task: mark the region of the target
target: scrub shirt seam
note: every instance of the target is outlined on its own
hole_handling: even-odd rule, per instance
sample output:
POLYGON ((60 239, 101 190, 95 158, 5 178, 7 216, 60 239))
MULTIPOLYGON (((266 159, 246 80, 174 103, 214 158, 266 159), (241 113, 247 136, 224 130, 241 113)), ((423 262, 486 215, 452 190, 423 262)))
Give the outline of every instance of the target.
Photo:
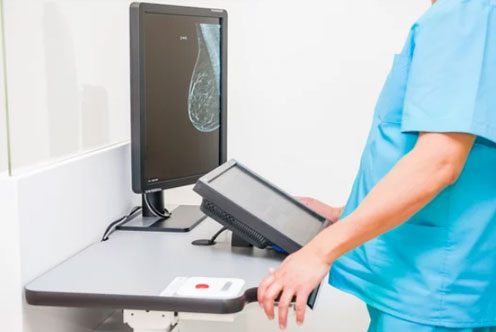
MULTIPOLYGON (((478 83, 479 83, 474 95, 474 99, 475 99, 473 103, 474 106, 472 119, 470 128, 474 128, 474 124, 478 122, 476 118, 475 118, 477 110, 478 110, 478 105, 477 101, 479 100, 480 88, 480 84, 482 79, 483 73, 483 68, 485 67, 487 60, 487 54, 486 54, 488 42, 489 30, 488 32, 489 26, 489 22, 491 13, 490 10, 487 14, 486 21, 486 28, 484 38, 483 51, 483 55, 481 60, 480 65, 478 76, 478 83)), ((486 123, 486 127, 489 127, 490 123, 486 123)))
MULTIPOLYGON (((496 135, 490 134, 496 127, 489 123, 473 118, 470 120, 470 124, 466 125, 462 125, 459 127, 454 127, 450 125, 441 124, 433 127, 424 126, 425 121, 425 117, 417 117, 410 114, 404 114, 401 124, 401 130, 403 133, 416 132, 439 132, 443 133, 448 132, 454 132, 467 133, 487 139, 496 143, 496 135)), ((456 118, 452 117, 448 119, 451 121, 456 118)), ((391 122, 394 124, 399 124, 397 123, 391 122)), ((432 121, 432 118, 428 120, 432 121)))
MULTIPOLYGON (((440 289, 440 304, 438 312, 439 318, 440 320, 443 313, 444 315, 446 301, 447 289, 448 281, 447 283, 448 275, 448 262, 450 254, 452 250, 451 236, 453 229, 453 225, 450 223, 448 223, 448 227, 444 249, 445 251, 445 256, 442 267, 441 271, 442 275, 442 281, 440 289)), ((452 186, 447 188, 448 199, 447 220, 451 221, 452 199, 452 186)))

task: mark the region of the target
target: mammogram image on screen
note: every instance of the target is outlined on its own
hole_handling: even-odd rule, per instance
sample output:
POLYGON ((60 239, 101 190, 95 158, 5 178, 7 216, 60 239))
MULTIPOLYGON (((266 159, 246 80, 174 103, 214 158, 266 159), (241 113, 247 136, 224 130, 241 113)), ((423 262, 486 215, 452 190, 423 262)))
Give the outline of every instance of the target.
POLYGON ((198 45, 198 52, 196 61, 191 78, 188 99, 188 110, 190 121, 196 129, 202 132, 210 132, 219 128, 220 106, 220 77, 221 65, 220 60, 220 25, 214 24, 196 24, 197 39, 198 45))
POLYGON ((222 81, 221 22, 220 18, 147 13, 144 17, 144 74, 145 138, 144 166, 145 177, 150 183, 182 178, 204 174, 219 165, 221 109, 222 81))

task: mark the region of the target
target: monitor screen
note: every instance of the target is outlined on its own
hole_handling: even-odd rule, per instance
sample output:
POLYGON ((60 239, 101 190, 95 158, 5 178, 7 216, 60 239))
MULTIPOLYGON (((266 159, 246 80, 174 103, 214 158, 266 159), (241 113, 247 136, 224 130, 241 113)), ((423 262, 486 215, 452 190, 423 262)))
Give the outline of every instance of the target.
POLYGON ((147 184, 205 174, 220 164, 220 130, 222 61, 221 56, 221 19, 217 17, 208 17, 145 12, 142 23, 144 46, 144 111, 143 181, 147 184))
POLYGON ((213 189, 256 217, 263 221, 301 246, 305 245, 317 235, 323 227, 323 220, 319 220, 316 216, 311 213, 284 194, 265 184, 259 179, 237 166, 230 168, 220 176, 214 178, 209 184, 213 189))

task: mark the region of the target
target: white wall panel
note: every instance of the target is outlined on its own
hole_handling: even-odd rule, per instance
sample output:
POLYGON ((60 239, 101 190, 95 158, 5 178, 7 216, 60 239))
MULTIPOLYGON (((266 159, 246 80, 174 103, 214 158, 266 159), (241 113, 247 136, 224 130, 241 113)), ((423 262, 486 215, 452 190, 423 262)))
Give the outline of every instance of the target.
POLYGON ((0 321, 2 325, 1 329, 4 331, 21 331, 22 327, 22 299, 21 295, 22 291, 20 254, 20 228, 17 222, 17 187, 15 182, 10 178, 0 176, 0 266, 0 321))
POLYGON ((23 266, 23 283, 27 282, 63 260, 99 240, 108 224, 126 214, 132 208, 134 196, 131 190, 130 155, 129 144, 122 144, 107 149, 65 161, 65 162, 24 174, 17 178, 18 188, 18 213, 21 230, 21 250, 23 266))
POLYGON ((104 310, 97 310, 36 307, 25 304, 22 289, 26 283, 93 243, 98 241, 109 223, 127 213, 137 201, 136 197, 131 191, 130 158, 129 144, 122 144, 76 158, 18 176, 0 179, 0 204, 2 208, 0 250, 1 271, 0 288, 1 292, 0 311, 2 324, 6 323, 10 328, 5 331, 44 332, 90 332, 111 312, 104 310))

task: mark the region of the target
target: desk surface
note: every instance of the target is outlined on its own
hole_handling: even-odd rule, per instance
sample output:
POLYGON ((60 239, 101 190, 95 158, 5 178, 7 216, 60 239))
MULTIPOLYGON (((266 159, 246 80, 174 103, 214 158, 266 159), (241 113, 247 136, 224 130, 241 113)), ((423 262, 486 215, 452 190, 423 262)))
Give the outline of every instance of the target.
POLYGON ((269 268, 278 266, 284 256, 271 250, 262 250, 254 248, 231 248, 229 238, 222 235, 216 245, 208 247, 192 246, 191 241, 202 238, 209 238, 222 226, 210 219, 206 219, 189 233, 166 233, 118 231, 111 235, 109 240, 92 245, 26 285, 25 289, 27 302, 34 305, 111 308, 118 309, 139 309, 169 311, 213 313, 234 313, 242 310, 247 301, 246 291, 257 286, 263 277, 267 275, 269 268), (246 281, 239 297, 228 299, 197 299, 159 296, 174 278, 200 276, 205 277, 225 277, 240 278, 246 281))

